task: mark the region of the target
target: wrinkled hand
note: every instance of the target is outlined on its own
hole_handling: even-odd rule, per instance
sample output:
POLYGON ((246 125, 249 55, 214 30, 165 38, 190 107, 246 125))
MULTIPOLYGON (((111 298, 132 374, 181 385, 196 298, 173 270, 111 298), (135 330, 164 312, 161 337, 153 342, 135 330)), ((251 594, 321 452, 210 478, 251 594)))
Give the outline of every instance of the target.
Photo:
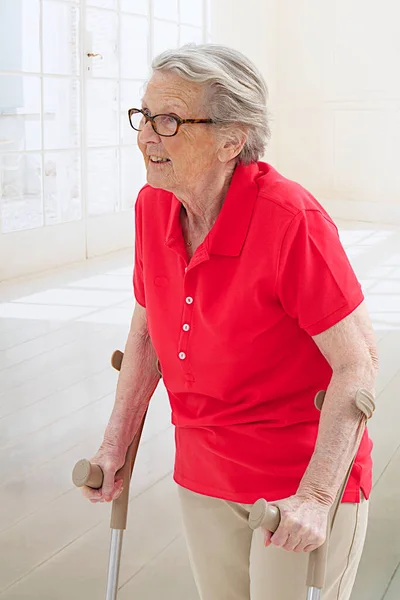
POLYGON ((284 549, 288 551, 301 552, 311 552, 323 544, 326 538, 327 527, 330 507, 322 504, 315 499, 305 498, 295 495, 285 499, 270 503, 280 508, 281 518, 280 525, 274 534, 264 530, 265 538, 265 546, 273 545, 284 549))
POLYGON ((123 480, 120 478, 116 478, 116 474, 123 465, 125 461, 126 451, 120 447, 111 443, 103 442, 97 453, 91 460, 92 463, 101 467, 104 475, 103 483, 102 487, 96 490, 86 486, 82 486, 82 492, 85 498, 89 499, 92 503, 103 502, 110 502, 118 498, 121 494, 123 490, 123 480))

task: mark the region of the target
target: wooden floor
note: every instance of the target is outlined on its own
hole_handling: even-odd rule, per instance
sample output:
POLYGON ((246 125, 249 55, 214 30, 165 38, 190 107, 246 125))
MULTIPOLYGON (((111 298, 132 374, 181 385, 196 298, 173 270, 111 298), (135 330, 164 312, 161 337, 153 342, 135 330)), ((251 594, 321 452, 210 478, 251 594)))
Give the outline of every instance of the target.
MULTIPOLYGON (((113 403, 116 375, 109 365, 111 350, 124 345, 133 305, 131 279, 131 254, 130 250, 45 275, 0 285, 0 600, 96 600, 104 597, 109 539, 108 519, 110 506, 86 503, 71 482, 71 469, 77 459, 91 456, 96 450, 113 403)), ((368 539, 352 600, 400 600, 400 232, 390 228, 343 223, 341 227, 342 239, 364 287, 379 342, 381 369, 378 385, 378 410, 369 427, 374 441, 375 474, 368 539)), ((173 459, 173 434, 167 400, 161 383, 152 402, 133 478, 129 528, 125 537, 119 600, 193 600, 197 598, 183 541, 174 485, 171 479, 173 459)))

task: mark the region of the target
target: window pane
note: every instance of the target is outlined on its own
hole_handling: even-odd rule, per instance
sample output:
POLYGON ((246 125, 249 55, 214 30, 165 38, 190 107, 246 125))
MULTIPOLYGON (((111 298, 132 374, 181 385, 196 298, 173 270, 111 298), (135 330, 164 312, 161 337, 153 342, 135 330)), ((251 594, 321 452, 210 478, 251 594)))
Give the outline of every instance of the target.
POLYGON ((139 14, 148 15, 148 0, 121 0, 121 10, 126 12, 130 12, 135 14, 139 14))
POLYGON ((140 190, 146 182, 146 170, 142 154, 137 146, 133 146, 131 147, 121 149, 121 171, 122 183, 121 196, 122 210, 127 210, 132 209, 137 198, 137 196, 140 190))
POLYGON ((0 158, 0 185, 2 232, 4 233, 38 227, 43 225, 42 192, 41 158, 40 154, 2 154, 0 158))
POLYGON ((148 21, 146 18, 121 15, 121 73, 122 77, 126 78, 145 79, 149 74, 148 41, 148 21))
POLYGON ((118 4, 118 0, 87 0, 87 5, 90 6, 94 6, 104 8, 117 9, 118 4))
POLYGON ((208 40, 210 41, 212 37, 212 17, 211 0, 206 0, 206 27, 208 40))
POLYGON ((45 221, 46 225, 80 220, 82 216, 80 172, 80 156, 79 152, 59 152, 57 153, 45 153, 44 160, 44 191, 45 221))
POLYGON ((88 80, 87 85, 87 105, 86 109, 87 119, 87 141, 89 146, 114 146, 118 144, 118 121, 119 115, 117 85, 115 82, 104 80, 88 80))
POLYGON ((120 118, 121 144, 136 144, 137 140, 137 132, 134 131, 130 125, 127 112, 129 108, 141 108, 141 102, 145 89, 145 81, 123 81, 120 88, 121 94, 121 113, 120 118))
POLYGON ((1 150, 36 150, 41 149, 41 113, 40 90, 40 77, 25 75, 5 75, 0 77, 0 139, 5 146, 1 150))
POLYGON ((156 18, 165 19, 176 21, 178 20, 178 0, 154 0, 154 15, 156 18))
POLYGON ((119 187, 118 176, 118 153, 117 149, 103 149, 99 150, 89 150, 88 155, 88 213, 91 215, 96 215, 116 212, 118 209, 119 187))
POLYGON ((178 44, 178 28, 177 24, 170 23, 154 20, 154 31, 153 50, 154 56, 156 56, 165 50, 169 49, 176 48, 178 44))
POLYGON ((181 45, 189 43, 195 43, 199 44, 203 43, 203 29, 190 26, 182 25, 180 29, 180 43, 181 45))
POLYGON ((43 69, 45 73, 64 74, 79 74, 79 8, 64 2, 57 2, 53 0, 45 0, 43 4, 43 69))
POLYGON ((40 66, 39 23, 40 17, 39 4, 39 0, 23 0, 18 2, 15 0, 0 0, 0 71, 17 71, 40 72, 40 66))
POLYGON ((64 149, 73 148, 79 146, 81 142, 80 137, 80 86, 77 80, 50 78, 44 78, 44 149, 64 149))
POLYGON ((202 27, 203 23, 203 0, 180 0, 180 18, 181 22, 195 26, 202 27))
POLYGON ((117 14, 112 12, 94 9, 87 9, 87 29, 92 36, 92 45, 91 52, 100 54, 103 58, 97 57, 90 59, 91 75, 95 77, 106 77, 117 78, 118 74, 118 19, 117 14))

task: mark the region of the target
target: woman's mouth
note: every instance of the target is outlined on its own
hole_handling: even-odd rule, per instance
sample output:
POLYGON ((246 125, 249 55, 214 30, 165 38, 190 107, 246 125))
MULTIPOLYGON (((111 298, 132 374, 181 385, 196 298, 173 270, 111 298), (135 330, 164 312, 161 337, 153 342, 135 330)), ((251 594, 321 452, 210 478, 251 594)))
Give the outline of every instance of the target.
POLYGON ((159 157, 155 156, 150 156, 149 158, 151 163, 158 164, 164 164, 171 161, 169 160, 171 159, 159 157))

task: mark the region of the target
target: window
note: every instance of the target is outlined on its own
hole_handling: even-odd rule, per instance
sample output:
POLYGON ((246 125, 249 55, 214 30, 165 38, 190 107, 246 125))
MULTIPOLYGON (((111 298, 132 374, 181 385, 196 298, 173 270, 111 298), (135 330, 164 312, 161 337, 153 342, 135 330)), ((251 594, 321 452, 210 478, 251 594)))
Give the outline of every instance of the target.
POLYGON ((2 233, 66 223, 132 209, 138 191, 145 181, 144 165, 136 143, 136 137, 127 120, 127 108, 139 104, 152 58, 161 51, 190 42, 202 43, 208 39, 208 0, 0 0, 0 216, 2 233))

